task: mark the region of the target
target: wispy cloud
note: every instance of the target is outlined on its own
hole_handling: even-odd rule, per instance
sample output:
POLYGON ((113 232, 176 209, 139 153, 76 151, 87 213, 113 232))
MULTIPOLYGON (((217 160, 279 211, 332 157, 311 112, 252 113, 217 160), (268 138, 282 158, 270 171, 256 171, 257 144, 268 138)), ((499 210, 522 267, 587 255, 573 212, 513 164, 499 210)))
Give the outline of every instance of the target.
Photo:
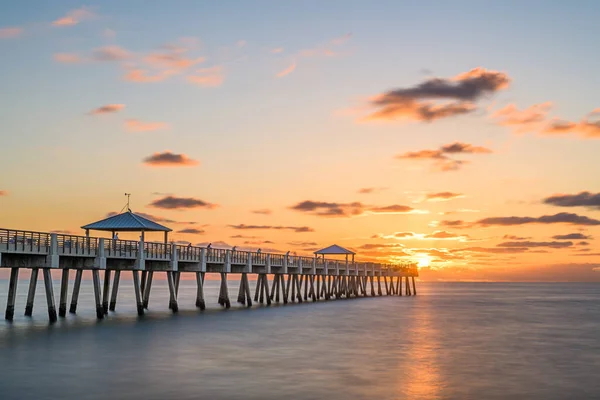
POLYGON ((277 74, 276 76, 279 77, 283 77, 293 72, 296 68, 296 63, 294 62, 286 68, 278 73, 277 74))
POLYGON ((168 124, 161 122, 145 122, 135 119, 129 119, 124 122, 126 130, 130 132, 143 132, 161 130, 168 129, 168 124))
POLYGON ((403 205, 373 206, 363 204, 359 202, 345 203, 340 203, 306 200, 289 207, 293 210, 317 216, 326 217, 349 217, 367 214, 396 214, 423 213, 424 211, 415 209, 411 207, 403 205))
POLYGON ((413 87, 394 89, 373 97, 370 104, 377 110, 362 118, 362 121, 391 120, 405 119, 409 120, 430 122, 439 119, 470 113, 477 109, 474 102, 483 97, 509 87, 510 79, 505 73, 479 67, 451 78, 432 78, 413 87))
POLYGON ((556 235, 552 236, 553 239, 560 240, 585 240, 592 239, 592 237, 591 236, 580 233, 572 233, 570 234, 560 235, 556 235))
POLYGON ((213 66, 215 67, 200 69, 196 70, 194 75, 189 75, 187 78, 188 81, 192 83, 200 86, 211 87, 216 87, 222 85, 224 81, 224 77, 223 68, 220 66, 213 66))
POLYGON ((171 196, 167 196, 160 199, 158 199, 150 203, 149 206, 152 207, 172 210, 189 209, 199 208, 212 209, 218 207, 218 205, 194 198, 187 198, 171 196))
POLYGON ((102 106, 90 111, 88 114, 91 115, 100 115, 105 114, 116 113, 124 109, 126 105, 122 104, 108 104, 103 106, 102 106))
POLYGON ((19 27, 3 27, 5 28, 0 28, 0 39, 5 39, 18 37, 19 36, 24 32, 23 28, 19 27))
POLYGON ((115 61, 121 61, 129 59, 132 55, 129 51, 119 46, 115 45, 105 46, 97 48, 93 50, 91 58, 96 61, 110 62, 115 61))
POLYGON ((149 74, 148 70, 137 68, 133 68, 127 70, 126 74, 124 75, 123 79, 130 82, 143 83, 150 83, 159 82, 164 80, 171 76, 176 72, 172 71, 162 71, 155 74, 149 74))
POLYGON ((191 166, 195 166, 199 165, 199 161, 191 159, 187 155, 183 154, 176 154, 169 151, 166 151, 161 153, 157 152, 148 157, 143 160, 144 164, 155 167, 168 167, 191 166))
POLYGON ((519 241, 515 242, 504 242, 497 245, 498 247, 523 248, 543 247, 556 248, 554 249, 569 247, 573 246, 573 242, 569 241, 564 242, 564 241, 541 242, 527 241, 519 241))
POLYGON ((548 224, 561 223, 573 225, 590 226, 600 225, 600 220, 598 220, 572 213, 563 213, 565 212, 552 215, 545 215, 538 217, 520 217, 516 216, 504 217, 490 217, 479 220, 475 223, 481 226, 491 226, 495 225, 502 226, 507 226, 531 224, 548 224))
POLYGON ((179 230, 178 233, 189 234, 196 234, 196 235, 205 233, 205 230, 193 228, 187 228, 185 229, 179 230))
POLYGON ((283 226, 261 225, 252 225, 241 224, 237 225, 226 225, 230 228, 238 230, 290 230, 299 233, 314 232, 314 229, 306 226, 283 226))
POLYGON ((434 150, 429 149, 402 153, 395 156, 396 159, 403 160, 432 160, 433 162, 432 166, 433 170, 445 172, 458 170, 469 161, 464 160, 459 160, 451 158, 449 155, 464 154, 490 154, 494 151, 488 148, 480 146, 475 146, 471 144, 459 142, 455 142, 450 144, 442 146, 438 149, 434 150))
POLYGON ((52 25, 56 27, 63 27, 76 25, 84 20, 89 19, 95 16, 91 9, 86 7, 82 7, 70 11, 64 16, 59 18, 52 22, 52 25))
POLYGON ((589 208, 600 209, 600 193, 593 193, 586 191, 575 194, 557 194, 546 198, 542 201, 546 204, 563 207, 585 207, 589 208))
POLYGON ((255 210, 250 211, 255 214, 268 215, 272 214, 272 210, 268 209, 259 209, 255 210))
POLYGON ((77 64, 82 63, 86 61, 86 59, 85 59, 79 55, 74 53, 56 53, 52 56, 56 62, 68 64, 77 64))
POLYGON ((357 192, 357 193, 362 194, 368 194, 377 193, 389 189, 386 187, 367 187, 365 188, 360 188, 357 192))
POLYGON ((3 196, 8 196, 9 192, 8 194, 8 191, 4 190, 0 190, 0 197, 3 196))
POLYGON ((458 198, 463 198, 465 194, 446 191, 447 192, 441 192, 429 193, 425 195, 425 201, 437 202, 442 201, 446 201, 458 198))

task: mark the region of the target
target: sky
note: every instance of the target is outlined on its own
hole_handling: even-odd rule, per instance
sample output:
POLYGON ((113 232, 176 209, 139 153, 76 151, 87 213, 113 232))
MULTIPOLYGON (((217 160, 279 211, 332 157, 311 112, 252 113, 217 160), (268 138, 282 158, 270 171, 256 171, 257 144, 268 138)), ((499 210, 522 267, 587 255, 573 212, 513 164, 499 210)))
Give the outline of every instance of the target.
POLYGON ((132 210, 173 228, 172 241, 306 254, 334 243, 355 250, 359 260, 385 262, 417 262, 422 280, 600 281, 600 182, 594 168, 600 149, 600 56, 594 51, 599 33, 599 2, 351 1, 177 1, 61 2, 6 1, 0 5, 0 133, 0 226, 5 228, 83 234, 81 226, 122 210, 130 192, 132 210))

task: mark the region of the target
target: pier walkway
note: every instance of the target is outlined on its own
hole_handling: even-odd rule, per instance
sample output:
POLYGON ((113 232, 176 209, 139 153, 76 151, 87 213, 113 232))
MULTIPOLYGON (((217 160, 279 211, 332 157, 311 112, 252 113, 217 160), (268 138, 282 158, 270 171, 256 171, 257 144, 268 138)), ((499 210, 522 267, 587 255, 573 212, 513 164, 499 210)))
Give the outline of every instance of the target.
POLYGON ((181 273, 194 273, 197 281, 196 307, 205 309, 203 285, 206 272, 220 274, 221 284, 218 303, 226 308, 230 307, 227 278, 229 274, 239 274, 240 285, 237 301, 250 307, 253 301, 270 305, 272 301, 284 303, 386 295, 402 295, 403 287, 406 295, 416 294, 415 278, 419 272, 414 265, 398 265, 336 260, 318 257, 294 256, 283 254, 242 251, 181 245, 172 243, 145 242, 142 235, 140 241, 107 239, 103 238, 5 229, 0 229, 0 268, 11 268, 5 319, 13 320, 18 276, 21 269, 31 269, 31 274, 25 314, 31 317, 39 271, 42 270, 50 322, 57 320, 51 270, 62 270, 58 316, 66 316, 70 270, 76 271, 69 312, 76 312, 83 270, 90 270, 92 274, 97 318, 101 319, 116 307, 120 276, 123 271, 132 271, 138 315, 143 315, 148 306, 154 273, 166 273, 170 294, 169 308, 176 313, 178 309, 177 297, 181 273), (257 274, 253 299, 248 274, 257 274), (104 272, 101 286, 100 271, 104 272))

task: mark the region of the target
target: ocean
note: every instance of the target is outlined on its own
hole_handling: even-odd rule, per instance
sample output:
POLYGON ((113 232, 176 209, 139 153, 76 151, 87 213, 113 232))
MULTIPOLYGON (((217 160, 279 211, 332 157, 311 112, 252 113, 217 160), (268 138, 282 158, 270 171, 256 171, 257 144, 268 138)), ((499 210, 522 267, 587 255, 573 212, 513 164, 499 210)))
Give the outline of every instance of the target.
MULTIPOLYGON (((230 281, 231 310, 222 310, 217 303, 218 281, 206 281, 207 311, 201 312, 195 308, 195 282, 181 280, 179 299, 180 312, 174 316, 169 310, 167 282, 155 279, 147 315, 137 318, 132 283, 123 275, 116 311, 103 320, 96 321, 91 281, 83 281, 77 316, 70 315, 49 326, 42 280, 39 284, 33 318, 23 317, 28 281, 20 280, 14 322, 0 321, 0 400, 23 399, 433 399, 600 399, 600 284, 573 283, 417 283, 418 296, 361 298, 245 308, 237 305, 237 281, 230 281)), ((6 304, 7 280, 0 281, 0 306, 3 313, 6 304)), ((56 298, 59 292, 59 280, 53 283, 56 298)))

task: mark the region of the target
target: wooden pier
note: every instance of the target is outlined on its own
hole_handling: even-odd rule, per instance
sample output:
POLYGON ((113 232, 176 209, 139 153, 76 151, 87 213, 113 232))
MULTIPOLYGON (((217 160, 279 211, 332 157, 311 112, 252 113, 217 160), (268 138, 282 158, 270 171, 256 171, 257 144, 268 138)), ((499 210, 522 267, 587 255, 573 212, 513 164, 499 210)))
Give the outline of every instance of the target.
POLYGON ((289 254, 264 253, 180 245, 172 243, 145 242, 143 234, 139 241, 110 239, 95 237, 0 229, 0 267, 11 269, 5 319, 13 320, 18 279, 21 269, 31 269, 25 315, 31 317, 40 269, 43 277, 49 319, 52 323, 67 313, 70 271, 76 272, 68 311, 76 314, 83 270, 91 270, 97 318, 101 319, 116 308, 121 273, 125 271, 132 273, 138 315, 142 316, 148 307, 154 275, 160 273, 166 274, 170 295, 169 308, 174 312, 178 312, 178 290, 182 273, 195 274, 197 285, 196 307, 203 310, 206 304, 203 287, 206 273, 220 274, 221 284, 217 302, 226 309, 232 304, 228 293, 228 276, 238 274, 240 283, 237 301, 251 308, 253 302, 263 304, 313 301, 372 296, 402 296, 403 292, 407 295, 416 295, 415 277, 419 275, 417 268, 412 265, 398 265, 336 260, 318 257, 293 256, 289 254), (51 270, 62 270, 57 315, 51 270), (249 274, 257 274, 253 297, 249 274))

